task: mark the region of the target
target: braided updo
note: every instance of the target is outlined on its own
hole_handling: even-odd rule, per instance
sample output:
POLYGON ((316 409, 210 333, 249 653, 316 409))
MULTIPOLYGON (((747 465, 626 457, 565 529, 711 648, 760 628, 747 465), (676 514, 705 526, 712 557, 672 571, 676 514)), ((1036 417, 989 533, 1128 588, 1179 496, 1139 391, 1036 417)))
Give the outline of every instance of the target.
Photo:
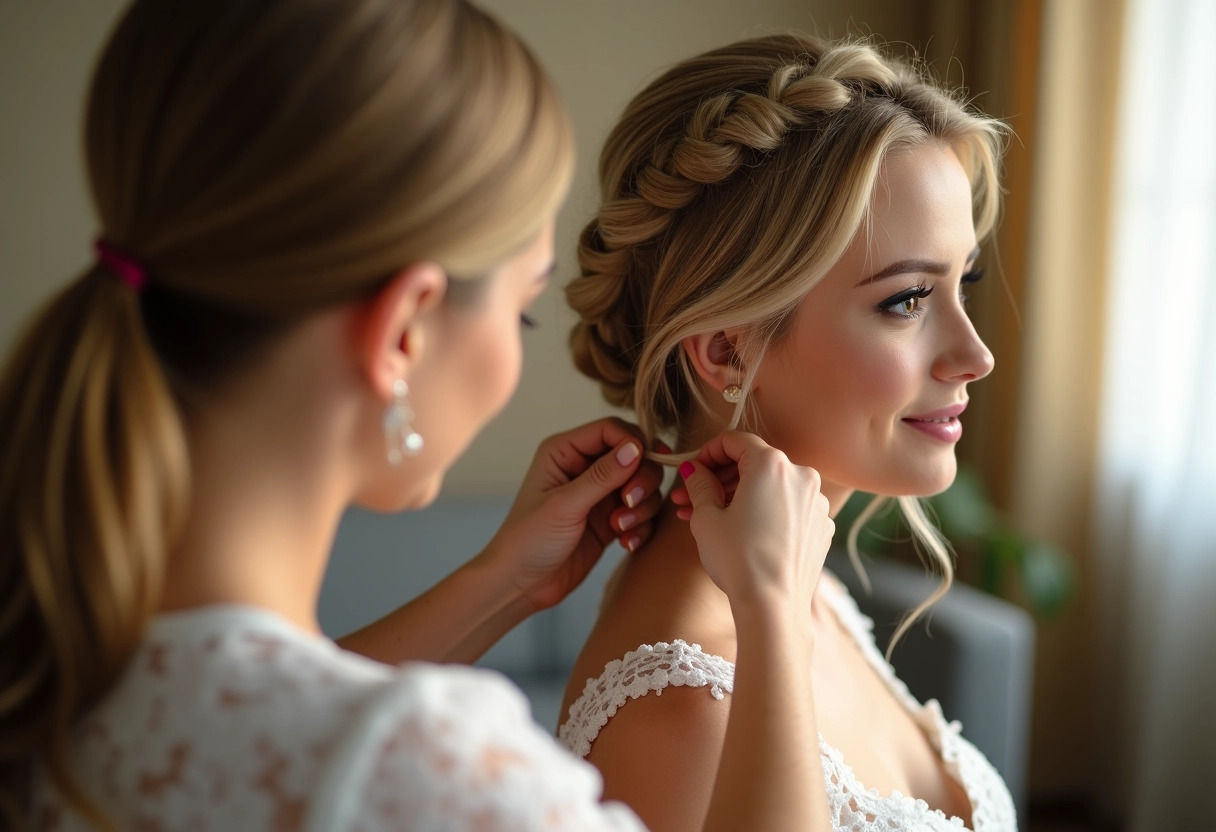
MULTIPOLYGON (((581 274, 567 288, 568 301, 581 317, 570 336, 576 366, 599 383, 608 402, 633 409, 648 440, 669 429, 676 434, 677 448, 697 409, 713 413, 680 341, 690 336, 734 328, 741 333, 733 348, 742 370, 742 395, 729 427, 747 426, 747 395, 764 353, 783 335, 800 302, 839 259, 867 220, 869 203, 883 161, 891 152, 935 141, 951 147, 970 179, 976 235, 981 240, 993 230, 1001 203, 997 176, 1005 125, 973 111, 914 66, 886 57, 867 42, 829 42, 796 33, 745 40, 678 64, 631 101, 605 145, 600 162, 603 207, 581 234, 578 251, 581 274)), ((888 654, 911 624, 946 593, 954 578, 951 550, 914 496, 897 496, 898 505, 922 553, 943 575, 938 589, 904 618, 889 644, 888 654)), ((868 583, 857 552, 857 533, 888 499, 879 496, 862 512, 848 534, 847 547, 863 583, 868 583)))
MULTIPOLYGON (((997 174, 1003 125, 975 113, 912 66, 885 56, 864 42, 829 42, 796 33, 748 39, 685 61, 663 74, 630 103, 605 144, 600 162, 602 209, 581 233, 578 248, 580 275, 567 288, 568 301, 580 317, 569 339, 578 369, 599 382, 609 403, 634 409, 647 437, 681 428, 702 396, 695 374, 678 344, 687 336, 736 326, 746 333, 738 346, 747 392, 760 356, 781 334, 802 298, 840 257, 862 224, 881 163, 891 150, 937 140, 952 147, 971 178, 977 236, 991 232, 999 209, 997 174)), ((741 402, 732 423, 737 426, 746 412, 741 402)))

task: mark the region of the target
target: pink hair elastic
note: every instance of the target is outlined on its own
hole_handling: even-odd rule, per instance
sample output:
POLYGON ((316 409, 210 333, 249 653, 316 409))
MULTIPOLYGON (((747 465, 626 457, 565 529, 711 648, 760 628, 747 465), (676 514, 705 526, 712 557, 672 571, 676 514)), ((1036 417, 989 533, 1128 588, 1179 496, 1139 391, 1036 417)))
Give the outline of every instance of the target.
POLYGON ((103 239, 97 239, 94 244, 94 250, 100 263, 112 272, 127 285, 138 292, 144 289, 148 280, 147 270, 139 261, 118 249, 103 239))

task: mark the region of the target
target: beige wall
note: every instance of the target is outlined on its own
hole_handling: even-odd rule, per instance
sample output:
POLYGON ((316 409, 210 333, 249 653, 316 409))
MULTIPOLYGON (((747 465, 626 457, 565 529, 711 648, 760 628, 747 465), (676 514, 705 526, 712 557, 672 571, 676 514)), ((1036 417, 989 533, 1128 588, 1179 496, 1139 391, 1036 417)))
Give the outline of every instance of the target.
POLYGON ((82 115, 91 65, 124 0, 0 0, 0 345, 7 347, 21 322, 37 303, 87 263, 90 243, 96 227, 85 188, 82 153, 82 115))
MULTIPOLYGON (((886 16, 904 5, 840 0, 698 0, 487 0, 485 5, 523 35, 555 77, 574 117, 580 154, 576 183, 559 223, 557 279, 534 308, 542 328, 525 334, 527 365, 516 397, 449 475, 448 493, 501 493, 513 490, 540 437, 607 413, 595 387, 573 370, 565 343, 572 320, 559 290, 574 272, 573 243, 579 228, 594 212, 597 196, 593 173, 599 145, 628 99, 662 68, 682 58, 732 40, 777 28, 798 27, 835 35, 872 28, 880 34, 885 30, 866 11, 886 5, 886 16)), ((106 33, 124 4, 118 0, 4 0, 0 5, 0 342, 6 346, 33 307, 88 262, 90 241, 96 230, 84 184, 80 145, 82 111, 89 71, 106 33)), ((893 31, 907 31, 908 21, 889 21, 893 31)))

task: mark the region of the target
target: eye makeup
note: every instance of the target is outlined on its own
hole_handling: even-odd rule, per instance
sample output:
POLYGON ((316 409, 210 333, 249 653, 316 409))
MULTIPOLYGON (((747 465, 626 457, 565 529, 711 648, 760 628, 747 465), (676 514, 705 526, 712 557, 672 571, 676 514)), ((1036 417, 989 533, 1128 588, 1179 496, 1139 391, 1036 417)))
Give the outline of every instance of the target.
POLYGON ((920 306, 920 301, 932 294, 933 288, 919 284, 908 289, 898 293, 878 303, 876 309, 881 312, 902 319, 910 319, 918 317, 921 313, 920 306))
MULTIPOLYGON (((934 287, 917 284, 878 303, 876 307, 878 311, 902 319, 910 319, 918 317, 922 312, 919 302, 932 294, 934 287)), ((960 279, 960 299, 965 305, 968 298, 962 288, 968 284, 974 284, 983 278, 985 272, 981 267, 964 273, 960 279)))

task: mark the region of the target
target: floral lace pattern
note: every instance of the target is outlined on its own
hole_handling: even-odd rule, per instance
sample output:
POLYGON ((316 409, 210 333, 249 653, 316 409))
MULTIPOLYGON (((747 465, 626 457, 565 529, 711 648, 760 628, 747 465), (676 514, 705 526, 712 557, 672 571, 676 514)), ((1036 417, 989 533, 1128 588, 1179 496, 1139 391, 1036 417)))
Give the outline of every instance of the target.
MULTIPOLYGON (((704 653, 699 645, 678 640, 641 646, 621 659, 609 662, 600 678, 588 680, 579 699, 570 706, 569 717, 558 730, 559 739, 580 757, 585 757, 605 724, 625 703, 653 691, 658 696, 667 684, 707 687, 716 700, 733 691, 734 665, 729 660, 704 653)), ((873 621, 862 614, 841 584, 832 578, 836 590, 823 593, 840 623, 855 639, 866 658, 924 732, 943 761, 948 774, 962 786, 971 802, 973 832, 1017 832, 1014 803, 1001 777, 980 751, 962 737, 959 721, 947 722, 936 699, 920 705, 878 649, 873 636, 873 621)), ((930 808, 925 801, 894 792, 884 796, 860 783, 840 752, 819 736, 819 746, 835 831, 840 832, 958 832, 967 829, 964 820, 930 808)))
MULTIPOLYGON (((117 828, 139 832, 237 830, 381 832, 405 830, 642 830, 641 822, 623 805, 598 803, 603 784, 595 768, 574 759, 533 721, 523 695, 491 671, 417 664, 394 669, 358 657, 258 609, 224 606, 172 614, 156 619, 116 689, 77 726, 68 753, 75 773, 117 828)), ((89 828, 39 774, 34 783, 31 828, 48 832, 78 832, 89 828)))
POLYGON ((591 744, 609 719, 630 699, 636 699, 652 691, 660 696, 667 685, 697 687, 709 686, 711 695, 720 700, 733 689, 734 665, 725 659, 704 653, 699 645, 677 640, 671 644, 660 642, 653 645, 642 645, 621 659, 608 662, 601 677, 588 680, 580 698, 571 706, 568 719, 559 727, 558 738, 579 757, 584 757, 590 752, 591 744))

